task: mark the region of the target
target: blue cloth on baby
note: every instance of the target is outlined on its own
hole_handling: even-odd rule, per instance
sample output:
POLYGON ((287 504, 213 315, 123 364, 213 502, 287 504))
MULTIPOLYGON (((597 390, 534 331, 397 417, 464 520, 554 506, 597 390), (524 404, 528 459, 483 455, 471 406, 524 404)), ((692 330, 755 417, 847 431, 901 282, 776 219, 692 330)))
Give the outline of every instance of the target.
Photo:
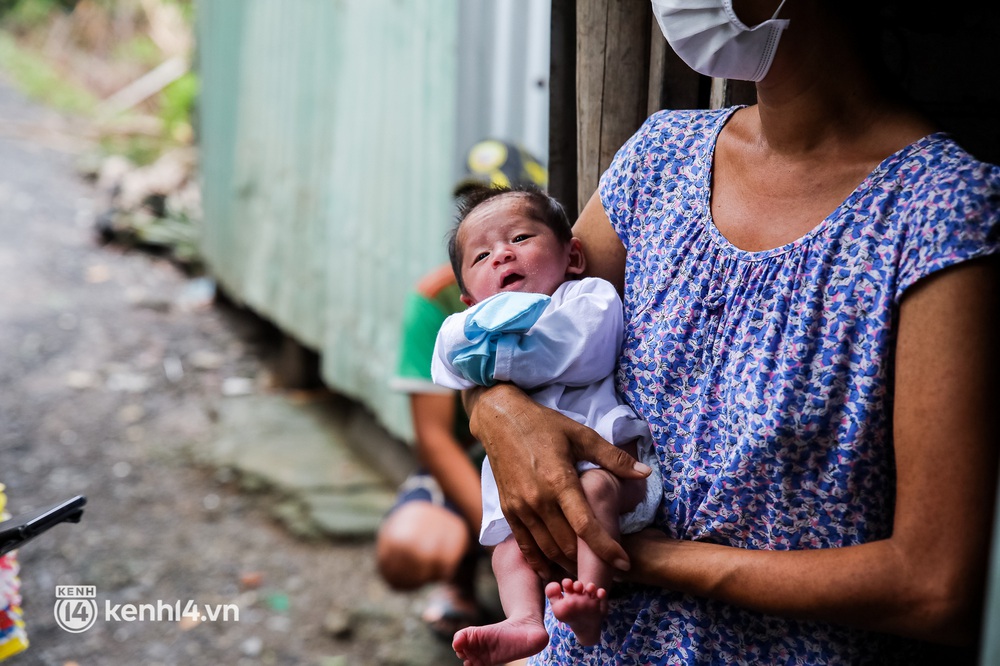
MULTIPOLYGON (((519 337, 528 331, 536 322, 551 300, 550 296, 535 293, 503 292, 484 300, 467 313, 464 331, 469 343, 456 349, 450 360, 461 375, 480 386, 493 386, 496 382, 494 376, 496 360, 496 349, 502 337, 509 336, 519 337)), ((522 346, 531 345, 531 340, 522 340, 522 346)))

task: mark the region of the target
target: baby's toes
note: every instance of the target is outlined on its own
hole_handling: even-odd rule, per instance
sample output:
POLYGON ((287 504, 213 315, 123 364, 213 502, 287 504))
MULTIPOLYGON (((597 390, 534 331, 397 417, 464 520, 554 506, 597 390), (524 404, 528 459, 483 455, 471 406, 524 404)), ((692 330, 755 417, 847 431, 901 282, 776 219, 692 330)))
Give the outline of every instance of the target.
POLYGON ((549 599, 550 602, 556 602, 562 599, 564 588, 558 582, 550 582, 545 586, 544 591, 545 596, 549 599))

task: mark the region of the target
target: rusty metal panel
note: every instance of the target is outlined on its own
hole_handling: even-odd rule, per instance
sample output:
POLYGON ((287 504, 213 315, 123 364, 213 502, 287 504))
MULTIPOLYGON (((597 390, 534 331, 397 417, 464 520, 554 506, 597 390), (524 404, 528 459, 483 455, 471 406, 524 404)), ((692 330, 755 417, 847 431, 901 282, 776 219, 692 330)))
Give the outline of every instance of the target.
POLYGON ((548 150, 549 125, 548 120, 549 94, 551 0, 460 0, 458 16, 458 113, 456 121, 457 163, 462 165, 470 146, 486 137, 510 140, 520 144, 545 163, 548 150))
POLYGON ((323 339, 322 311, 324 276, 322 247, 326 232, 321 206, 333 153, 325 116, 332 97, 330 74, 336 40, 329 39, 335 28, 333 4, 326 1, 307 1, 283 7, 277 3, 257 0, 241 3, 216 0, 199 5, 205 16, 200 62, 203 72, 202 116, 204 121, 200 138, 205 166, 206 224, 205 253, 220 280, 239 298, 288 329, 307 346, 317 347, 323 339), (240 44, 238 58, 229 49, 240 44), (228 17, 240 15, 230 28, 228 17))
POLYGON ((202 184, 204 215, 201 246, 202 253, 209 259, 218 278, 227 285, 238 285, 240 272, 235 245, 239 240, 239 225, 233 223, 232 206, 234 159, 237 138, 235 121, 236 100, 240 98, 239 73, 244 41, 243 26, 247 4, 239 0, 213 0, 198 2, 196 26, 198 45, 196 66, 200 80, 201 91, 197 106, 198 114, 196 128, 200 151, 200 173, 202 184))

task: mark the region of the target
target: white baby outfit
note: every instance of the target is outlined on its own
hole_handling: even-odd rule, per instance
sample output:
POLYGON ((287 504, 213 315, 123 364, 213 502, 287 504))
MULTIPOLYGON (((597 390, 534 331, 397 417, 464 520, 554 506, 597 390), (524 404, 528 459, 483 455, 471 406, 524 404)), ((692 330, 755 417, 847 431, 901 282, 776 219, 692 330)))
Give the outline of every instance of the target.
MULTIPOLYGON (((491 297, 465 311, 447 317, 438 334, 432 364, 432 379, 439 385, 458 390, 510 381, 527 392, 534 400, 594 429, 601 437, 618 446, 636 441, 638 458, 655 470, 646 480, 647 495, 634 510, 620 517, 622 533, 636 532, 650 523, 662 497, 662 482, 648 425, 621 399, 615 389, 614 373, 621 348, 623 331, 622 304, 615 288, 608 282, 594 277, 564 282, 551 297, 535 293, 504 292, 491 297)), ((487 458, 482 471, 483 519, 480 541, 484 546, 494 546, 512 533, 501 511, 497 487, 487 458)), ((579 472, 598 467, 583 461, 577 465, 579 472)))

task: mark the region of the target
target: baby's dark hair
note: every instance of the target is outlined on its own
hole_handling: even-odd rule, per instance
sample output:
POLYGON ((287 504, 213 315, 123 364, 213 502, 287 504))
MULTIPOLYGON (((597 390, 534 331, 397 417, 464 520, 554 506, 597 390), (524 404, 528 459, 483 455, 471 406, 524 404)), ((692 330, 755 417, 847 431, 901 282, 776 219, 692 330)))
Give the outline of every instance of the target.
POLYGON ((477 188, 465 193, 459 198, 455 223, 447 238, 448 253, 453 271, 462 294, 467 295, 461 272, 462 263, 461 248, 458 243, 458 234, 463 222, 475 209, 486 202, 508 194, 516 194, 528 204, 528 217, 540 222, 553 231, 557 239, 565 245, 572 241, 572 227, 564 208, 558 201, 536 186, 525 183, 508 186, 498 186, 477 188))

